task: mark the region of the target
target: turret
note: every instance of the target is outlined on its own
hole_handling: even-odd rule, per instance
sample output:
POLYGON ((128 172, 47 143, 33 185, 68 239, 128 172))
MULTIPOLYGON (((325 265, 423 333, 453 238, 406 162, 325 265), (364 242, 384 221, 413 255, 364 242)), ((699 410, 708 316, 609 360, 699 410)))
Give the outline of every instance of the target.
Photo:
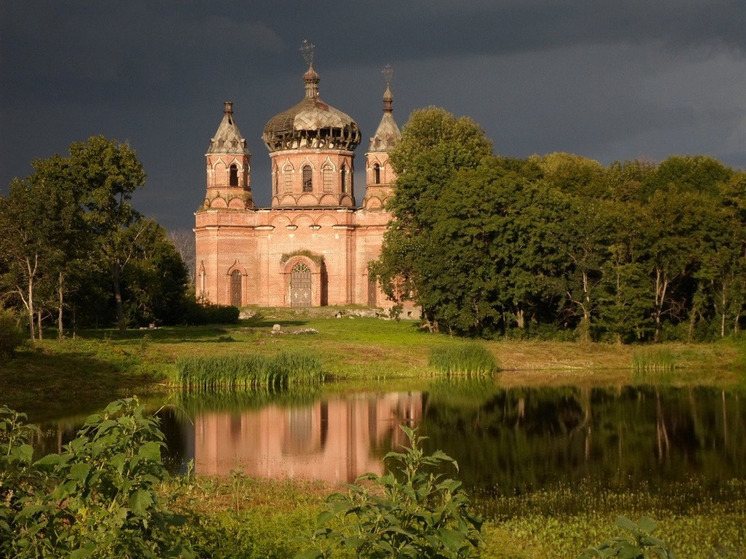
POLYGON ((388 159, 390 151, 394 148, 401 138, 401 132, 393 117, 393 96, 390 85, 393 74, 392 68, 388 64, 383 71, 386 81, 386 89, 383 96, 383 115, 375 134, 370 140, 369 148, 366 154, 366 194, 363 203, 364 208, 370 210, 383 209, 387 199, 391 197, 393 193, 392 189, 396 180, 396 175, 390 166, 388 159))
POLYGON ((203 208, 225 208, 244 209, 253 207, 253 199, 250 186, 250 159, 251 155, 246 145, 246 141, 241 134, 233 118, 233 103, 227 100, 224 104, 224 113, 223 118, 214 136, 211 140, 206 156, 207 190, 203 208))

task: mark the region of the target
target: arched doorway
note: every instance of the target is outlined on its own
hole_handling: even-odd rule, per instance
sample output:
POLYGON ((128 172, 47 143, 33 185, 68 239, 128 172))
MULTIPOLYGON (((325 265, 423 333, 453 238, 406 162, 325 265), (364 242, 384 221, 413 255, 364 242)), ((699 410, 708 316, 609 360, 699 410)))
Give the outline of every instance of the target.
POLYGON ((311 290, 312 281, 311 280, 311 271, 307 264, 299 262, 292 267, 290 278, 290 307, 310 307, 312 303, 311 290))
POLYGON ((230 280, 230 304, 233 306, 240 307, 242 304, 242 281, 241 272, 236 269, 231 273, 230 280))

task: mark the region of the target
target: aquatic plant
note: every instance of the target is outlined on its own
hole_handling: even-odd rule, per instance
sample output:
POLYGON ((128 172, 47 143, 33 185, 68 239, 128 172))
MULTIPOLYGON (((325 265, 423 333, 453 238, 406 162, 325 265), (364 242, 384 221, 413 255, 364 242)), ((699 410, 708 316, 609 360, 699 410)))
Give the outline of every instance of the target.
POLYGON ((259 388, 281 389, 293 385, 309 385, 323 382, 324 376, 319 359, 308 354, 282 352, 270 357, 256 354, 242 355, 238 354, 218 356, 201 356, 181 358, 177 361, 178 381, 182 388, 193 390, 247 390, 259 388))
POLYGON ((470 343, 456 343, 431 349, 429 365, 439 371, 448 375, 483 376, 489 375, 499 370, 492 354, 481 344, 474 342, 470 343))

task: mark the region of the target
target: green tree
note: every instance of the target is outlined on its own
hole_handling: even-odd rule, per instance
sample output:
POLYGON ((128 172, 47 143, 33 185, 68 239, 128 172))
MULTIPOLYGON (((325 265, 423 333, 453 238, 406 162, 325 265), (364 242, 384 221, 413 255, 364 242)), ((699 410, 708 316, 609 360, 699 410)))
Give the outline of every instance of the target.
POLYGON ((125 268, 132 259, 135 252, 127 228, 138 220, 139 214, 130 203, 133 193, 145 183, 145 174, 135 152, 126 144, 96 136, 87 141, 70 145, 70 173, 85 194, 82 199, 87 225, 92 236, 96 258, 109 274, 114 296, 117 320, 120 332, 124 332, 126 324, 122 292, 122 275, 125 268))
POLYGON ((437 328, 432 311, 420 300, 424 293, 422 284, 427 281, 426 269, 430 266, 431 253, 423 249, 427 246, 432 247, 432 228, 440 217, 440 211, 434 204, 447 190, 454 173, 461 169, 476 168, 480 161, 491 154, 492 145, 480 127, 467 117, 456 118, 441 108, 431 107, 414 112, 402 131, 402 139, 390 155, 390 161, 398 176, 395 195, 389 206, 394 218, 385 235, 380 259, 370 269, 378 277, 385 293, 396 300, 412 298, 422 304, 425 314, 437 328))
POLYGON ((62 336, 62 317, 65 295, 68 285, 67 279, 74 269, 75 264, 85 245, 85 236, 82 229, 82 213, 78 203, 79 194, 68 179, 64 160, 57 155, 45 160, 34 160, 34 173, 25 180, 13 180, 7 198, 0 198, 0 251, 7 263, 3 281, 6 290, 14 293, 22 302, 27 312, 31 339, 41 335, 41 319, 37 332, 34 327, 35 315, 40 317, 45 294, 48 306, 57 305, 59 335, 62 336))
POLYGON ((544 178, 549 185, 566 193, 579 196, 598 197, 608 197, 603 180, 605 169, 599 162, 576 155, 565 153, 553 153, 542 156, 534 155, 528 159, 533 162, 541 169, 544 178))
POLYGON ((144 219, 134 223, 124 233, 124 242, 131 245, 134 253, 132 261, 123 274, 123 292, 128 303, 127 314, 128 322, 141 325, 155 323, 174 324, 185 320, 186 299, 190 284, 188 271, 182 258, 168 237, 166 231, 153 220, 144 219))

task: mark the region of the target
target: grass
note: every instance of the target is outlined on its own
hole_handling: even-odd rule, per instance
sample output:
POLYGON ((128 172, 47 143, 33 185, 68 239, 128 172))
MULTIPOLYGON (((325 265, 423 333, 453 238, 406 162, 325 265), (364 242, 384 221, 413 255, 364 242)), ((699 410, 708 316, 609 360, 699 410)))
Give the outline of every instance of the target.
MULTIPOLYGON (((622 514, 634 519, 646 514, 656 519, 660 530, 654 534, 664 540, 681 558, 699 559, 743 557, 746 552, 746 481, 733 481, 729 492, 716 500, 701 498, 704 492, 695 479, 667 493, 646 490, 618 492, 591 487, 560 487, 531 494, 502 497, 484 507, 478 494, 472 498, 486 521, 482 532, 486 543, 481 552, 482 559, 515 559, 574 558, 586 548, 620 534, 614 523, 615 516, 622 514)), ((183 492, 176 502, 176 509, 199 520, 182 528, 198 543, 203 557, 290 557, 306 547, 326 495, 340 489, 323 483, 294 480, 272 481, 237 477, 231 478, 196 477, 181 481, 183 492)), ((164 494, 173 495, 173 486, 163 488, 164 494)))
POLYGON ((298 353, 281 352, 273 356, 254 354, 243 355, 237 354, 214 356, 184 356, 177 359, 178 383, 183 389, 208 391, 225 390, 232 391, 262 389, 277 390, 286 389, 290 386, 320 384, 324 378, 320 361, 314 356, 298 353))
POLYGON ((469 343, 458 343, 440 347, 436 347, 431 350, 429 365, 444 374, 449 375, 458 375, 470 377, 488 376, 499 370, 493 355, 481 344, 473 342, 469 343))
MULTIPOLYGON (((50 331, 48 338, 20 352, 17 357, 0 363, 0 390, 4 403, 27 413, 35 420, 75 413, 89 413, 101 408, 113 398, 136 394, 143 397, 154 391, 169 390, 179 385, 177 364, 180 359, 235 354, 254 354, 269 357, 282 353, 307 353, 311 347, 328 379, 377 384, 433 377, 437 370, 429 364, 432 352, 462 343, 452 337, 427 333, 415 322, 356 317, 334 318, 335 308, 310 309, 262 309, 252 318, 230 327, 179 327, 150 330, 129 330, 123 336, 112 330, 79 331, 75 339, 55 340, 50 331), (311 328, 319 334, 297 336, 293 331, 311 328), (273 324, 281 325, 283 335, 272 335, 273 324)), ((504 387, 521 386, 601 385, 646 382, 645 378, 635 378, 633 359, 641 347, 594 343, 531 341, 482 340, 478 343, 500 361, 499 384, 504 387)), ((726 384, 746 381, 746 340, 711 344, 661 344, 658 348, 669 353, 677 367, 667 375, 674 384, 726 384)))

